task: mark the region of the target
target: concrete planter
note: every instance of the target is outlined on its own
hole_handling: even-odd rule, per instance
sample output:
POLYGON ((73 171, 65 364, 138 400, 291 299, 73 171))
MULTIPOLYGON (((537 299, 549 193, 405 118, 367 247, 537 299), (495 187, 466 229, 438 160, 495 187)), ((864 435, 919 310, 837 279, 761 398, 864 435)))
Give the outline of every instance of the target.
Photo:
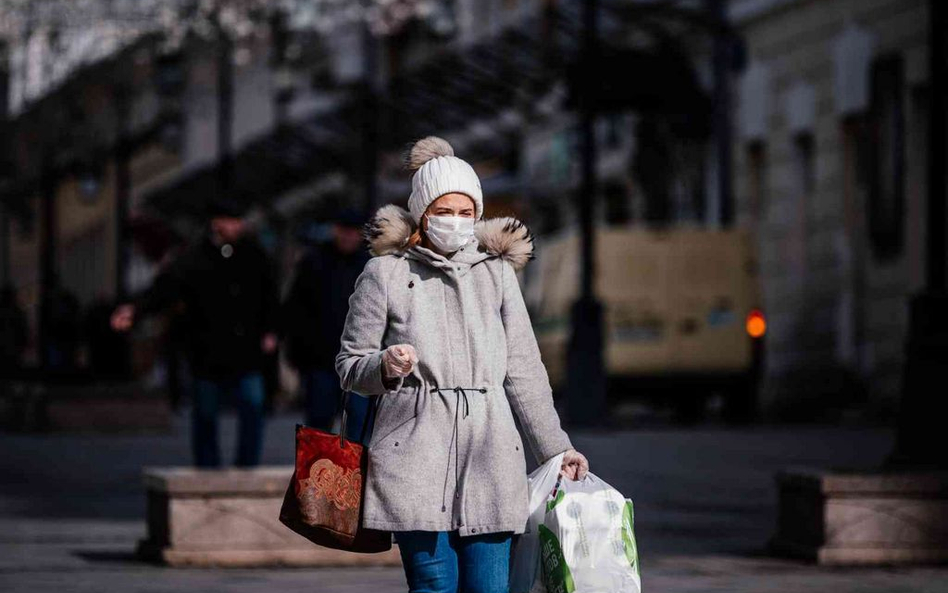
POLYGON ((812 560, 825 565, 868 565, 948 562, 948 473, 847 473, 806 469, 783 471, 776 476, 779 498, 778 529, 770 544, 773 552, 812 560))
POLYGON ((381 554, 360 554, 330 549, 314 545, 280 523, 278 516, 292 468, 288 466, 247 469, 202 470, 191 468, 148 468, 143 472, 148 499, 148 537, 138 545, 141 557, 175 566, 306 566, 401 565, 397 546, 381 554))

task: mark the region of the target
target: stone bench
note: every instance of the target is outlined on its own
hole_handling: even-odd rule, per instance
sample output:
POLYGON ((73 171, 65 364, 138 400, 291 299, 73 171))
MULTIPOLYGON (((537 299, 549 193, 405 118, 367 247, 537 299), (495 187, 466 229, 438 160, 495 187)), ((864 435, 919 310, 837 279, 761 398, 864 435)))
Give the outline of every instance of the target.
POLYGON ((387 552, 376 554, 360 554, 331 549, 315 545, 280 523, 278 516, 292 469, 288 466, 213 470, 189 468, 146 468, 143 473, 147 494, 147 538, 139 543, 138 554, 146 559, 176 566, 377 566, 401 565, 397 545, 387 552))
POLYGON ((824 565, 854 565, 932 563, 948 563, 948 472, 859 473, 798 469, 781 472, 776 476, 779 496, 777 533, 770 543, 772 550, 778 553, 812 560, 824 565))

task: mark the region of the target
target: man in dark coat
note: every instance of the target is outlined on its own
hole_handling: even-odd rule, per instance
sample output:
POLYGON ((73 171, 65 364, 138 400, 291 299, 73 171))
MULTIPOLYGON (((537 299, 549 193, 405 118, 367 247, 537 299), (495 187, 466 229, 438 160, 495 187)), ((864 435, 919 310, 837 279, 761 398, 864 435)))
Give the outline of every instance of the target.
POLYGON ((113 316, 113 325, 118 329, 129 329, 136 318, 165 309, 177 303, 183 303, 190 363, 194 379, 193 400, 193 450, 195 462, 201 468, 221 465, 217 434, 218 403, 221 396, 234 396, 240 422, 236 466, 257 466, 262 446, 265 387, 262 372, 264 355, 274 352, 277 346, 276 330, 278 298, 274 272, 263 248, 247 234, 242 208, 231 202, 217 200, 212 202, 208 232, 160 274, 152 286, 130 304, 118 308, 113 316))
MULTIPOLYGON (((305 404, 307 425, 325 430, 331 429, 342 394, 334 367, 348 308, 348 300, 355 286, 355 282, 369 258, 361 233, 365 218, 360 211, 346 209, 337 216, 332 226, 332 241, 312 246, 297 264, 294 279, 283 306, 282 332, 289 362, 298 369, 305 404)), ((369 405, 368 399, 358 394, 349 394, 347 433, 353 440, 358 440, 369 405)))

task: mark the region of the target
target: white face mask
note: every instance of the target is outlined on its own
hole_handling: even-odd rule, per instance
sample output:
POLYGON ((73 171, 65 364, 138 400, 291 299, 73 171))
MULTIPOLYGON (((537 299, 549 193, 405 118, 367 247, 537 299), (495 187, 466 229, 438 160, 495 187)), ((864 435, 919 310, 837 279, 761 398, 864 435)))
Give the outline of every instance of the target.
POLYGON ((449 253, 455 251, 468 242, 474 233, 474 218, 457 216, 429 216, 425 214, 428 219, 427 235, 435 246, 442 251, 449 253))

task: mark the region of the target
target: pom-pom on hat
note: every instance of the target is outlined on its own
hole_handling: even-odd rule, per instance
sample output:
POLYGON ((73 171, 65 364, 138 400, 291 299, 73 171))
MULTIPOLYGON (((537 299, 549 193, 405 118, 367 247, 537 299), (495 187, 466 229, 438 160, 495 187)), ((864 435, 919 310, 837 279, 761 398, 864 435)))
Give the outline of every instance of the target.
POLYGON ((479 178, 471 166, 465 161, 455 156, 453 149, 446 140, 435 136, 429 136, 414 143, 406 157, 406 167, 414 172, 412 179, 412 191, 408 201, 409 211, 416 223, 420 223, 420 219, 431 202, 448 193, 462 193, 471 197, 475 204, 475 220, 479 220, 483 213, 483 198, 479 178))

